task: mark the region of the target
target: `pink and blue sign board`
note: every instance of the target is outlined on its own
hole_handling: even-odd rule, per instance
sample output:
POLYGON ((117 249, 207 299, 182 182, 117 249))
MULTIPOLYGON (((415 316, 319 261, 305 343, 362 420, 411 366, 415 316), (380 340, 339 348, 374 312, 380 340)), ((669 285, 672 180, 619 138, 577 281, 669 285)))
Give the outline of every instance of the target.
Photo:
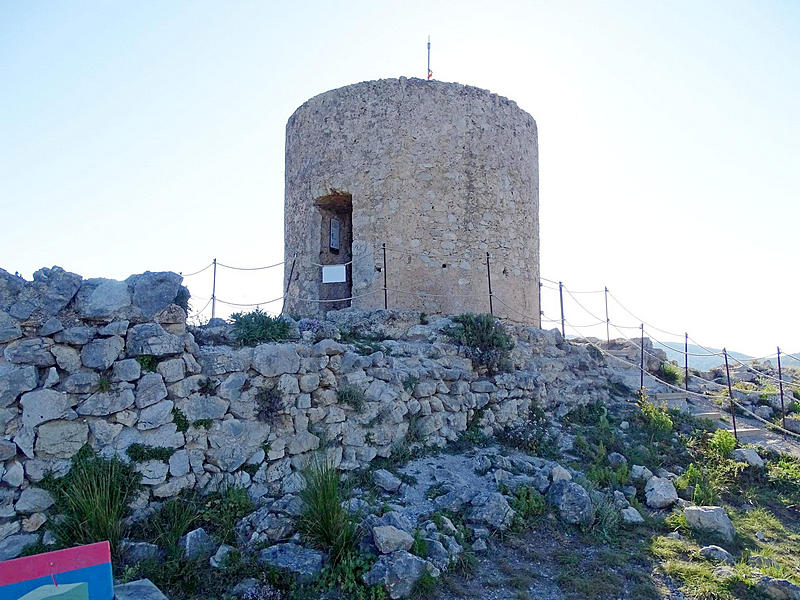
POLYGON ((51 598, 70 597, 81 597, 73 594, 83 594, 84 586, 74 584, 88 584, 88 600, 113 600, 114 596, 110 548, 109 543, 106 541, 78 547, 0 562, 0 600, 19 600, 31 593, 36 592, 33 597, 51 598), (71 594, 58 594, 69 590, 71 594))

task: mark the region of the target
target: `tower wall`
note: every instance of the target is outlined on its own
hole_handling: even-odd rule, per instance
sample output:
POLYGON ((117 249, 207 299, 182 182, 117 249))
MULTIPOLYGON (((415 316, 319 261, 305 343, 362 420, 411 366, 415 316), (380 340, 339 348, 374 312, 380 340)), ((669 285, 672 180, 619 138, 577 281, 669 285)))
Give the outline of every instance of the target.
POLYGON ((288 121, 286 139, 285 236, 286 284, 295 252, 297 256, 286 303, 287 311, 308 314, 334 306, 311 301, 325 297, 319 264, 337 262, 320 244, 326 205, 351 203, 352 264, 347 272, 354 307, 365 309, 384 307, 382 244, 386 244, 388 308, 451 314, 489 311, 486 255, 489 251, 495 315, 538 325, 539 230, 538 215, 538 153, 536 121, 512 101, 482 89, 451 83, 402 78, 359 83, 324 93, 301 105, 288 121))

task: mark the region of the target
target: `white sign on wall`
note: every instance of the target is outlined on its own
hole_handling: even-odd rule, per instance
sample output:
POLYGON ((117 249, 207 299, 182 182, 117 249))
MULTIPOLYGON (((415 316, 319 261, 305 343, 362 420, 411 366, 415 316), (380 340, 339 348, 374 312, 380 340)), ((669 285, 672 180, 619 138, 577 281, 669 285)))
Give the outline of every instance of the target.
POLYGON ((322 283, 342 283, 346 282, 346 265, 327 265, 322 267, 322 283))

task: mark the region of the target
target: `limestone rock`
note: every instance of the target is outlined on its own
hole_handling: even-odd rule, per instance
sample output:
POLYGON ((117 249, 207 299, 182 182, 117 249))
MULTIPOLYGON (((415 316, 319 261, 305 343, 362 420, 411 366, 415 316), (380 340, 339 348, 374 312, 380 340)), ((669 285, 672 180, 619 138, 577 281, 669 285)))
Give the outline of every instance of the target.
POLYGON ((86 344, 81 351, 81 358, 82 362, 86 367, 99 370, 104 370, 110 367, 118 358, 124 346, 124 341, 122 337, 117 336, 113 336, 108 338, 100 338, 86 344))
POLYGON ((58 367, 70 373, 74 373, 80 369, 82 365, 80 355, 76 349, 66 345, 57 345, 51 346, 50 350, 55 358, 58 367))
MULTIPOLYGON (((0 311, 0 343, 7 343, 22 337, 22 331, 18 321, 6 313, 7 312, 0 311)), ((43 336, 47 334, 39 334, 43 336)))
POLYGON ((15 505, 16 512, 23 514, 28 514, 45 511, 53 505, 54 501, 52 497, 47 491, 40 488, 30 487, 24 490, 15 505))
POLYGON ((8 460, 15 457, 17 452, 16 444, 10 441, 6 440, 0 440, 0 462, 8 460))
POLYGON ((182 282, 182 277, 176 273, 168 272, 152 272, 148 271, 142 274, 132 275, 125 281, 132 290, 133 303, 140 308, 145 317, 151 317, 174 302, 176 298, 182 282))
POLYGON ((43 268, 33 273, 33 281, 27 284, 22 288, 8 311, 13 316, 20 319, 27 319, 35 312, 39 312, 47 316, 53 316, 65 308, 78 291, 82 279, 79 275, 65 271, 62 267, 55 266, 51 268, 43 268))
POLYGON ((175 358, 162 361, 157 365, 157 371, 163 378, 166 383, 173 383, 184 378, 186 369, 185 364, 182 358, 175 358))
POLYGON ((647 481, 654 475, 648 468, 641 465, 633 465, 631 468, 631 479, 634 481, 647 481))
POLYGON ((733 525, 728 516, 722 507, 706 506, 691 506, 684 509, 684 515, 688 524, 691 529, 703 532, 719 538, 730 543, 734 541, 736 533, 733 525))
POLYGON ((132 302, 128 286, 125 282, 101 278, 94 278, 83 281, 76 297, 76 307, 82 317, 90 319, 99 319, 112 318, 120 314, 124 314, 130 307, 132 302))
POLYGON ((374 472, 373 479, 376 485, 385 491, 392 493, 398 491, 402 484, 402 481, 386 469, 379 469, 374 472))
POLYGON ((343 354, 345 351, 345 346, 331 339, 323 339, 313 345, 311 349, 311 356, 315 357, 324 356, 329 356, 343 354))
POLYGON ((97 332, 95 328, 83 325, 66 328, 53 336, 55 341, 60 344, 69 344, 77 346, 81 346, 90 342, 95 336, 97 332))
POLYGON ((20 400, 20 404, 23 408, 22 423, 24 427, 32 428, 42 423, 62 418, 68 414, 73 402, 72 398, 67 394, 49 389, 43 389, 25 393, 20 400))
POLYGON ((48 338, 24 338, 12 342, 5 347, 4 354, 5 360, 11 363, 18 364, 26 364, 33 365, 37 367, 49 367, 55 365, 55 358, 49 349, 53 346, 53 341, 48 338))
POLYGON ((149 579, 144 579, 125 584, 117 585, 114 588, 114 596, 115 600, 169 600, 149 579))
POLYGON ((145 542, 135 542, 124 540, 121 544, 121 555, 123 563, 127 565, 133 565, 148 560, 161 560, 164 556, 164 551, 159 548, 156 544, 145 542))
POLYGON ((168 393, 161 375, 157 373, 146 373, 139 381, 136 388, 136 406, 141 409, 147 407, 160 401, 167 397, 168 393))
POLYGON ((213 540, 203 528, 197 528, 189 532, 180 539, 179 544, 183 551, 185 557, 190 559, 199 558, 208 558, 214 553, 216 546, 213 540))
POLYGON ((86 416, 107 416, 121 411, 131 407, 134 403, 134 395, 132 389, 123 389, 118 391, 104 392, 97 392, 91 396, 77 407, 76 411, 79 415, 86 416))
POLYGON ((26 547, 35 543, 39 540, 38 534, 32 533, 23 533, 10 536, 0 541, 0 561, 10 560, 19 556, 26 547))
POLYGON ((305 548, 293 543, 282 543, 263 549, 259 554, 259 561, 279 569, 285 569, 296 575, 299 582, 308 583, 317 577, 322 569, 325 558, 324 554, 319 551, 305 548))
POLYGON ((800 600, 800 587, 786 579, 780 579, 766 576, 762 576, 756 585, 756 589, 774 600, 800 600))
POLYGON ((669 507, 679 499, 674 485, 670 479, 654 476, 646 482, 645 489, 646 503, 649 507, 659 509, 669 507))
POLYGON ((115 382, 121 382, 119 381, 129 382, 137 380, 141 374, 141 367, 138 361, 134 359, 124 359, 114 363, 113 366, 111 379, 115 382))
POLYGON ((560 480, 553 483, 548 490, 546 496, 547 501, 556 507, 562 520, 567 523, 589 525, 594 521, 595 511, 590 496, 583 487, 573 481, 560 480))
POLYGON ((222 544, 217 550, 215 554, 209 558, 210 567, 219 569, 223 567, 228 557, 231 553, 237 551, 234 547, 226 544, 222 544))
POLYGON ((733 565, 735 561, 732 555, 728 551, 721 547, 716 545, 709 545, 700 549, 699 554, 706 559, 711 561, 733 565))
POLYGON ((141 411, 139 417, 137 424, 137 428, 141 430, 149 430, 157 428, 171 421, 174 404, 171 400, 165 400, 156 404, 149 406, 141 411))
POLYGON ((24 481, 24 469, 21 463, 17 460, 13 460, 6 463, 5 469, 5 473, 3 474, 2 481, 12 488, 20 487, 24 481))
POLYGON ((635 507, 630 506, 626 508, 623 508, 620 512, 624 523, 629 524, 639 524, 644 522, 644 519, 640 513, 635 507))
POLYGON ((292 343, 284 343, 280 344, 263 344, 256 347, 253 354, 253 368, 263 375, 269 377, 274 377, 285 374, 294 374, 298 372, 300 368, 300 358, 298 354, 296 345, 292 343))
POLYGON ((131 327, 127 334, 126 351, 128 356, 132 357, 146 355, 152 355, 158 357, 179 354, 183 351, 184 344, 182 339, 178 336, 167 332, 157 323, 145 323, 131 327))
POLYGON ((400 550, 408 551, 413 544, 414 539, 409 533, 390 525, 373 527, 372 531, 375 544, 379 551, 383 554, 388 554, 400 550))
POLYGON ((511 523, 516 512, 512 509, 503 495, 497 492, 483 492, 472 499, 470 507, 465 516, 469 522, 488 525, 494 529, 503 530, 507 528, 511 523))
POLYGON ((381 585, 385 587, 390 598, 394 600, 408 597, 413 589, 416 583, 426 570, 430 570, 425 560, 404 551, 398 551, 391 554, 382 555, 364 576, 364 582, 369 586, 381 585))
POLYGON ((59 458, 70 458, 75 455, 88 440, 88 426, 85 422, 75 421, 50 421, 39 426, 35 448, 37 456, 59 458))
POLYGON ((35 366, 19 366, 4 364, 0 364, 0 407, 5 407, 11 405, 23 393, 32 390, 37 386, 38 380, 38 374, 35 366))
POLYGON ((738 448, 733 451, 732 456, 734 460, 747 463, 750 467, 763 468, 765 463, 754 448, 738 448))

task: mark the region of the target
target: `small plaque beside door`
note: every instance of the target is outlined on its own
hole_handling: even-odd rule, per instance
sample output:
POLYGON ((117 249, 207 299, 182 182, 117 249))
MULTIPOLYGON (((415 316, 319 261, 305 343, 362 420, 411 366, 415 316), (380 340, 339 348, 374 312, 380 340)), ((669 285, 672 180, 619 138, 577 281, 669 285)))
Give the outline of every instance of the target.
POLYGON ((347 281, 346 276, 346 265, 327 265, 322 267, 322 283, 343 283, 347 281))
POLYGON ((331 252, 336 253, 340 252, 340 221, 332 217, 330 221, 330 226, 329 247, 331 252))

